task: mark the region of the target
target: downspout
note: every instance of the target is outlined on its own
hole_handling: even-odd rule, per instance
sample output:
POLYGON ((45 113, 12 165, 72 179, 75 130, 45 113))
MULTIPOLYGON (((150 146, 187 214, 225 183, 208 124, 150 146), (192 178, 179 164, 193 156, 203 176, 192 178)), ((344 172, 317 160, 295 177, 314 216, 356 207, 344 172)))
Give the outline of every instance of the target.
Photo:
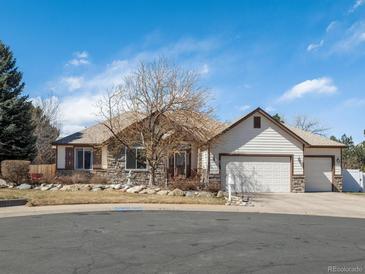
POLYGON ((210 157, 211 159, 210 154, 210 143, 208 143, 208 154, 207 152, 208 156, 207 154, 208 158, 207 171, 207 184, 209 184, 210 170, 211 161, 210 157))

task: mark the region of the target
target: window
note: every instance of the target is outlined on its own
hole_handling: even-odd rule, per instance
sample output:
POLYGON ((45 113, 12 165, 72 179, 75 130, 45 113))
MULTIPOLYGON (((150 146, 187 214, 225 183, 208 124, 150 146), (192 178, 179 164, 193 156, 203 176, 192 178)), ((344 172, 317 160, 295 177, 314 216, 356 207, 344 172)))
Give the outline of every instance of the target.
POLYGON ((126 170, 145 170, 147 166, 146 163, 146 159, 145 152, 144 148, 136 148, 128 149, 126 148, 125 154, 126 158, 126 162, 125 167, 126 170))
POLYGON ((261 128, 261 117, 254 117, 254 128, 261 128))
POLYGON ((75 161, 76 169, 80 169, 91 170, 92 168, 92 149, 90 148, 76 148, 75 151, 75 161))

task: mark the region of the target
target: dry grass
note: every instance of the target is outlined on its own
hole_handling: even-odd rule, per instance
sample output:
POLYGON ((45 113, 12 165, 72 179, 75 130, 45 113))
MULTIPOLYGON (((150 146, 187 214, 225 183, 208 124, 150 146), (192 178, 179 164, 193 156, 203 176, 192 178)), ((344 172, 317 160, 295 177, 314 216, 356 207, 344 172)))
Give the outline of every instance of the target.
POLYGON ((220 198, 185 197, 167 196, 140 194, 133 194, 116 191, 101 191, 97 192, 85 191, 77 191, 73 192, 55 191, 25 190, 4 189, 0 189, 0 199, 21 198, 25 198, 29 200, 28 205, 31 206, 54 205, 73 204, 91 204, 114 203, 137 203, 182 204, 224 204, 224 199, 220 198))

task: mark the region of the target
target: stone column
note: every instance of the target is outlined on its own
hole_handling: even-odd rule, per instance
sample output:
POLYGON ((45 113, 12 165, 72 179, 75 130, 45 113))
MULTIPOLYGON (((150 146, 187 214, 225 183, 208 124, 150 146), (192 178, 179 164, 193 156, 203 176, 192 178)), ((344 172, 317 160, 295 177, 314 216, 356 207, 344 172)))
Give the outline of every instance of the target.
POLYGON ((294 175, 292 176, 291 187, 291 192, 297 193, 301 193, 305 192, 305 179, 304 175, 294 175))
POLYGON ((336 192, 342 192, 343 183, 343 179, 342 175, 334 175, 333 182, 333 191, 336 192))

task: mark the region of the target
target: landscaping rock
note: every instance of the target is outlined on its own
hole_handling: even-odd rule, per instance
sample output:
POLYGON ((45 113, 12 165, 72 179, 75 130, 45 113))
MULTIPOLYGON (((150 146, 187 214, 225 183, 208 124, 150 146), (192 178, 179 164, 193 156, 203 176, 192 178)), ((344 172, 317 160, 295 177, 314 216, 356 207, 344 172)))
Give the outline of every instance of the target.
POLYGON ((72 189, 70 185, 66 185, 62 186, 63 187, 59 190, 64 191, 71 191, 72 189))
POLYGON ((59 190, 58 186, 55 186, 50 189, 48 190, 51 191, 58 191, 59 190))
POLYGON ((167 190, 161 190, 159 191, 155 194, 160 195, 162 196, 163 195, 168 195, 169 191, 167 190))
POLYGON ((22 190, 28 190, 32 188, 33 187, 29 184, 24 183, 20 185, 17 187, 17 189, 22 190))
POLYGON ((218 191, 217 195, 215 196, 218 198, 220 198, 224 197, 224 192, 222 191, 218 191))
POLYGON ((158 191, 160 190, 152 189, 146 189, 146 194, 151 194, 149 195, 154 194, 158 191))
POLYGON ((196 194, 192 191, 186 191, 185 194, 186 197, 194 197, 195 195, 196 194))
POLYGON ((94 188, 92 188, 92 191, 95 192, 102 191, 102 189, 98 187, 94 188))
POLYGON ((96 184, 91 186, 93 187, 91 188, 98 188, 102 189, 102 190, 106 188, 106 185, 100 184, 96 184))
POLYGON ((7 188, 8 186, 8 184, 5 180, 1 179, 0 180, 0 188, 7 188))
POLYGON ((113 184, 113 189, 118 190, 122 188, 122 184, 115 184, 114 186, 113 184))
POLYGON ((40 189, 42 191, 47 191, 52 188, 52 185, 43 185, 45 186, 41 186, 40 189))
POLYGON ((140 194, 147 194, 149 189, 143 189, 143 190, 138 193, 140 194))
POLYGON ((144 185, 138 185, 140 186, 135 186, 128 189, 127 190, 126 192, 129 193, 138 193, 147 187, 143 186, 144 185))
POLYGON ((167 194, 170 196, 183 196, 185 195, 184 191, 183 191, 180 189, 177 188, 167 194))
POLYGON ((213 195, 211 192, 204 191, 202 191, 198 193, 198 197, 210 198, 214 196, 213 195))

